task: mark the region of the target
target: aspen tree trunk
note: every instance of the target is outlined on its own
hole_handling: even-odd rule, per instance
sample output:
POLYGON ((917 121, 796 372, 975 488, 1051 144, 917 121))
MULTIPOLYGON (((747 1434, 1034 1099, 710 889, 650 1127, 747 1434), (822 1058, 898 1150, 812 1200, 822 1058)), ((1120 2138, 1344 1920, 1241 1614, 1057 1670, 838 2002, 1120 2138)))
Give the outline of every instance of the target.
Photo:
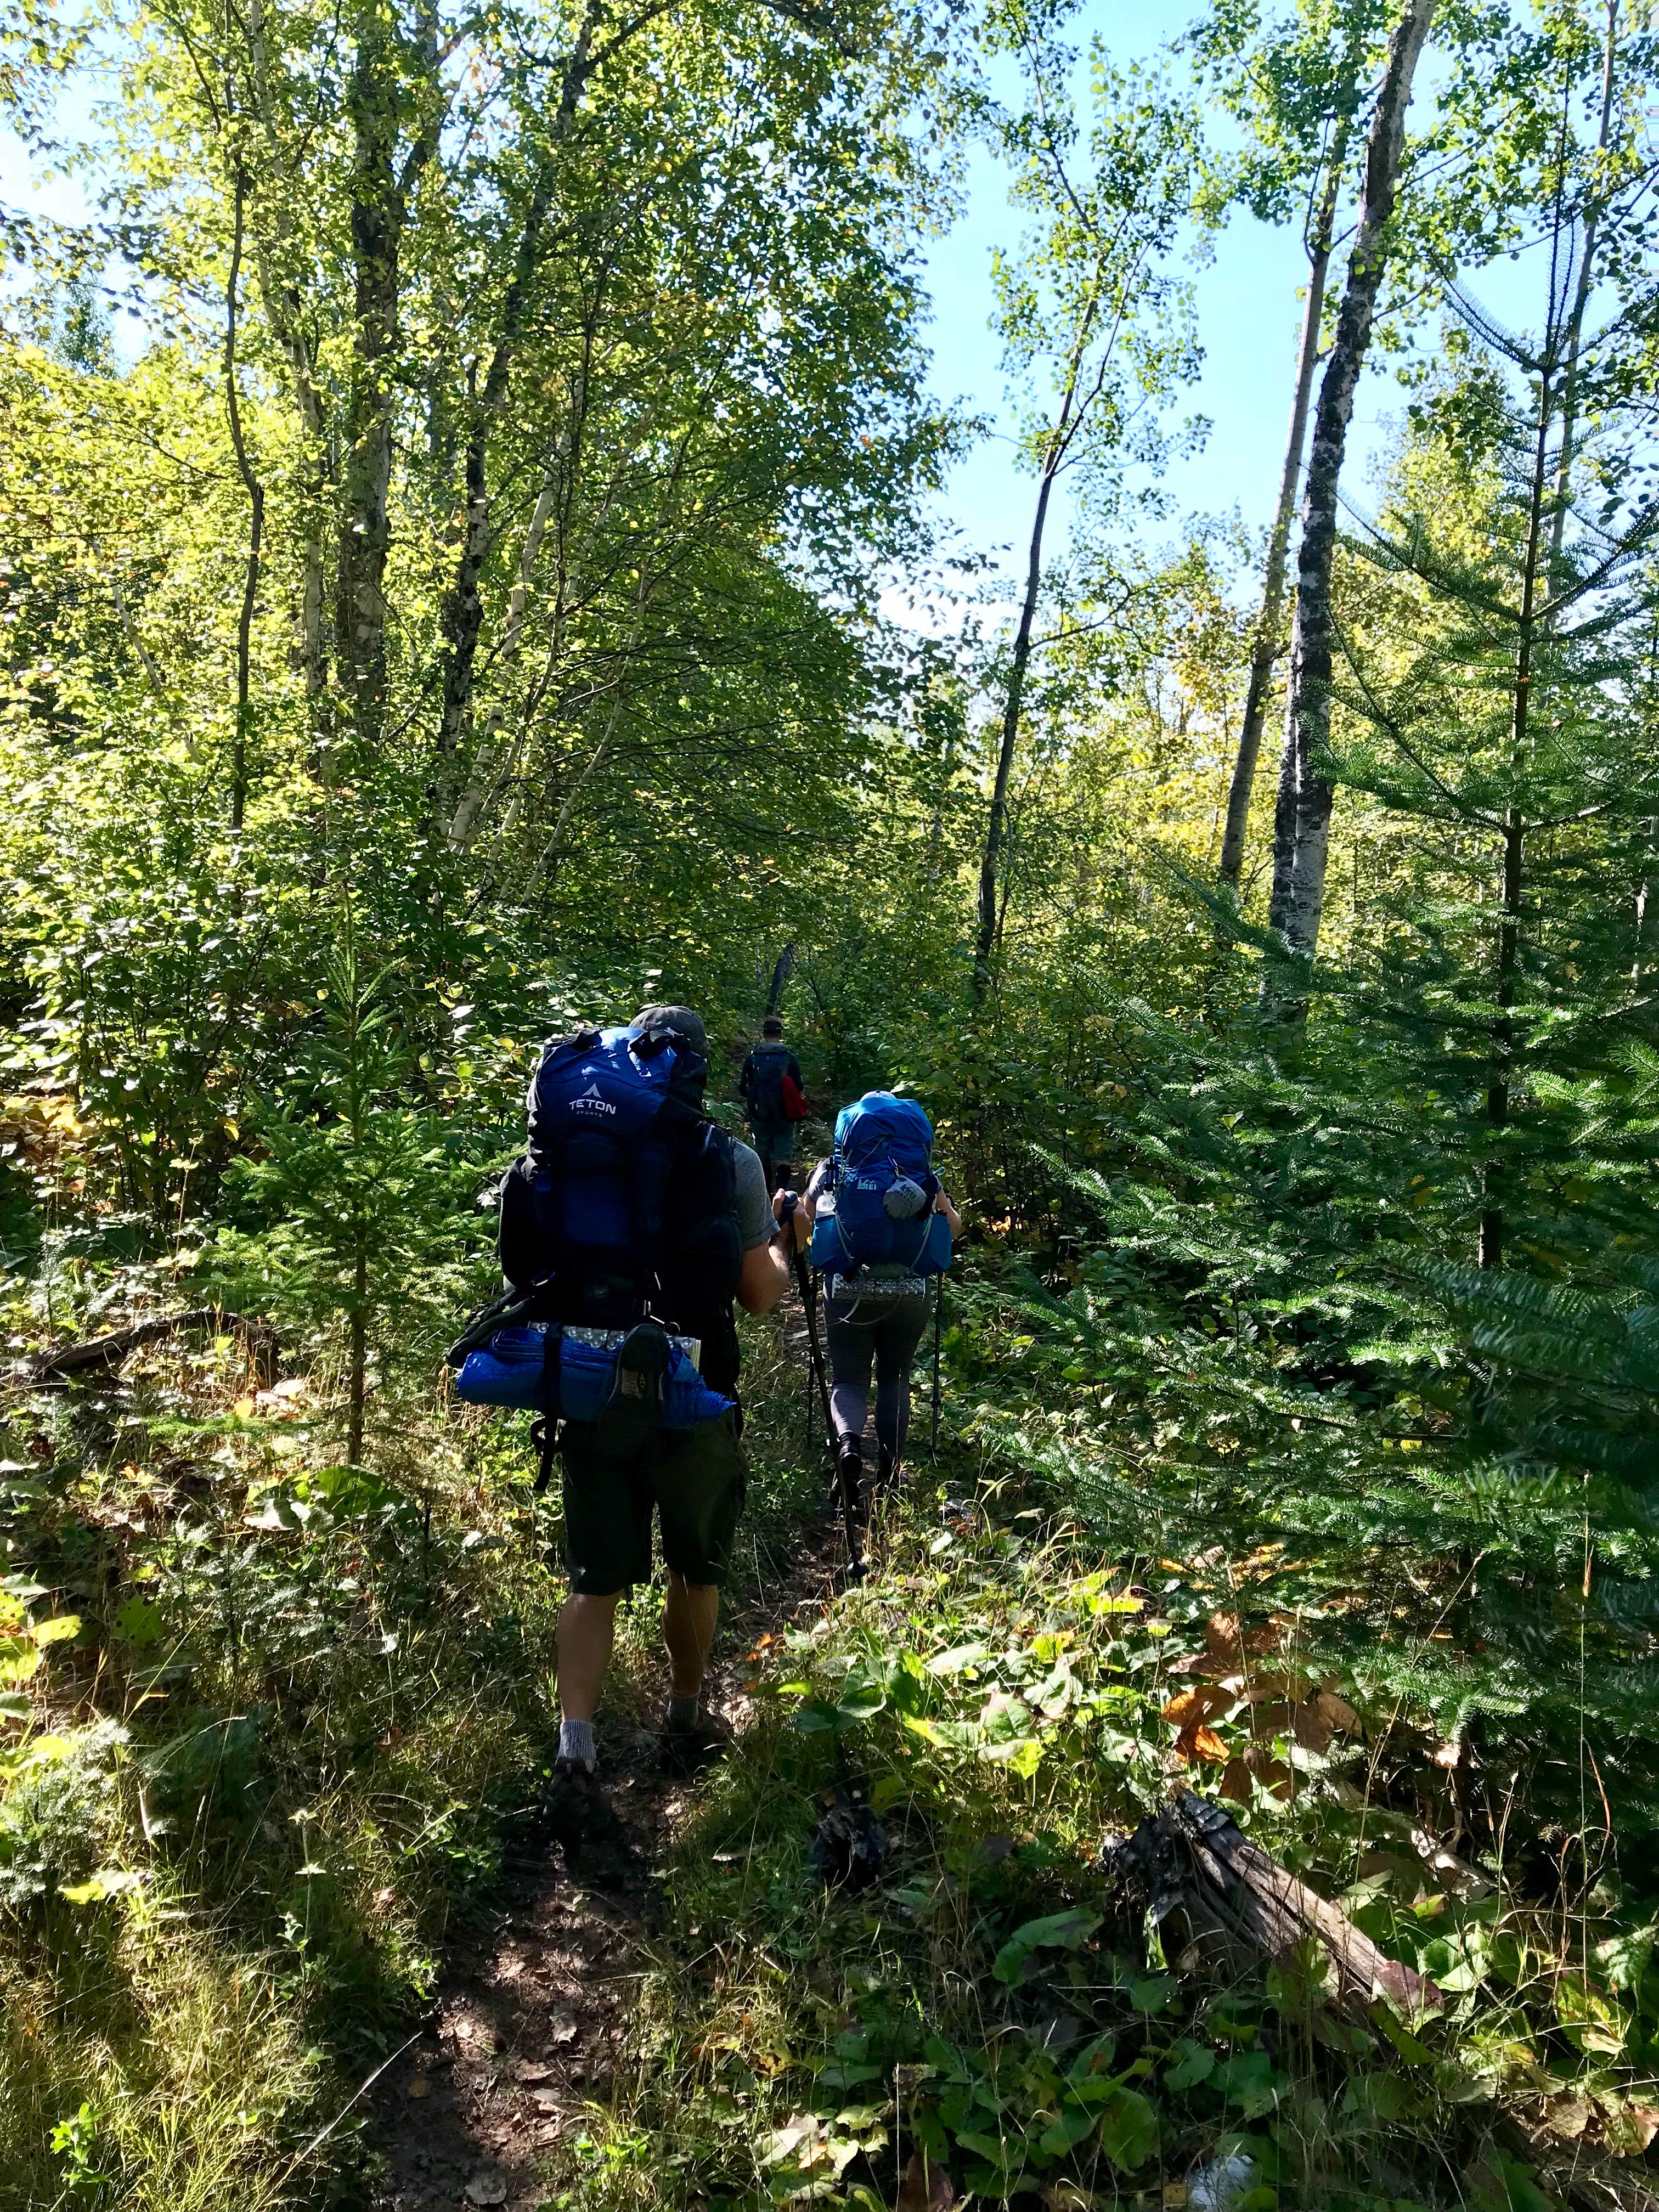
POLYGON ((1264 574, 1262 606, 1253 651, 1242 730, 1230 788, 1218 873, 1219 882, 1237 893, 1241 879, 1248 823, 1273 668, 1279 653, 1288 541, 1302 466, 1335 214, 1350 132, 1351 113, 1346 110, 1339 116, 1312 236, 1309 241, 1310 270, 1289 431, 1277 507, 1264 574))
MULTIPOLYGON (((1577 424, 1577 369, 1584 318, 1592 286, 1598 227, 1597 213, 1587 219, 1572 309, 1567 331, 1562 398, 1562 427, 1551 529, 1551 591, 1556 590, 1571 495, 1571 477, 1577 424)), ((1615 81, 1615 65, 1620 0, 1607 0, 1603 51, 1601 95, 1597 149, 1604 153, 1609 142, 1615 81)))
POLYGON ((1018 733, 1041 582, 1042 547, 1052 490, 1070 443, 1082 365, 1098 308, 1097 283, 1074 343, 1059 416, 1046 448, 1029 546, 1027 579, 1014 645, 979 882, 972 990, 975 1006, 982 1003, 989 987, 993 955, 999 928, 998 880, 1008 829, 1008 787, 1018 733))
POLYGON ((390 541, 387 503, 391 476, 392 400, 389 359, 395 342, 401 230, 393 166, 398 136, 398 88, 390 40, 380 24, 369 21, 362 29, 348 99, 355 137, 349 222, 355 263, 354 336, 344 435, 335 596, 335 660, 347 716, 361 742, 371 746, 379 736, 386 677, 384 580, 390 541))
POLYGON ((289 360, 302 433, 300 487, 303 534, 298 655, 304 678, 313 773, 324 770, 327 673, 325 635, 324 516, 326 494, 325 428, 313 347, 303 324, 301 297, 289 262, 294 250, 293 206, 297 203, 299 186, 278 131, 271 92, 261 0, 249 0, 247 23, 251 78, 268 151, 278 182, 268 214, 274 241, 261 234, 255 201, 254 256, 266 322, 289 360))
POLYGON ((238 470, 249 497, 250 520, 243 592, 238 623, 236 663, 237 696, 233 741, 230 829, 236 835, 243 830, 248 794, 251 711, 251 626, 262 561, 264 489, 252 467, 244 437, 238 388, 236 346, 239 283, 243 252, 246 178, 239 163, 234 174, 233 247, 227 285, 227 317, 224 361, 228 416, 238 470))
POLYGON ((335 599, 336 664, 348 715, 361 744, 372 746, 381 734, 386 674, 385 580, 391 539, 389 511, 393 423, 392 360, 397 343, 402 245, 414 185, 437 148, 441 112, 436 58, 436 15, 431 5, 422 8, 412 58, 370 2, 363 9, 347 102, 354 135, 350 223, 355 271, 354 331, 344 441, 335 599), (399 169, 396 159, 410 100, 405 82, 411 58, 416 67, 418 131, 399 169))
POLYGON ((601 0, 589 0, 573 52, 565 67, 561 95, 520 230, 513 270, 502 302, 499 334, 488 368, 482 392, 474 396, 464 459, 464 520, 455 575, 444 597, 440 619, 445 641, 439 751, 453 765, 471 710, 477 652, 483 625, 482 574, 494 539, 488 480, 488 447, 495 422, 505 408, 553 200, 559 151, 574 125, 581 95, 598 63, 592 46, 603 16, 601 0))
MULTIPOLYGON (((549 465, 527 528, 497 661, 497 679, 509 672, 518 657, 532 575, 557 489, 556 466, 549 465)), ((464 850, 472 842, 495 787, 502 752, 500 732, 506 709, 498 704, 491 712, 486 730, 449 824, 448 840, 453 849, 464 850)))
MULTIPOLYGON (((1317 945, 1322 915, 1333 789, 1323 771, 1328 738, 1334 633, 1331 592, 1336 531, 1337 493, 1357 383, 1365 358, 1387 257, 1387 227, 1393 212, 1413 78, 1433 14, 1436 0, 1408 0, 1394 33, 1369 138, 1358 225, 1334 341, 1320 391, 1304 496, 1285 738, 1276 815, 1270 923, 1292 951, 1310 958, 1317 945)), ((1263 974, 1262 1004, 1281 1023, 1300 1024, 1306 1003, 1284 1000, 1271 968, 1263 974)))

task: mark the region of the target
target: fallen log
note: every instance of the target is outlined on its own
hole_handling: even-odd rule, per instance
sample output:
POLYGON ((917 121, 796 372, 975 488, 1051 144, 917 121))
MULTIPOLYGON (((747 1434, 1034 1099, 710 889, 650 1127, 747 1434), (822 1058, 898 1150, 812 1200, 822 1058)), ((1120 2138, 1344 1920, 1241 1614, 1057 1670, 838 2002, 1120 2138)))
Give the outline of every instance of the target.
POLYGON ((277 1379, 279 1342, 275 1330, 264 1322, 215 1307, 204 1307, 170 1316, 158 1316, 99 1337, 77 1341, 40 1356, 31 1365, 31 1380, 38 1383, 64 1379, 71 1375, 112 1369, 138 1347, 178 1335, 210 1330, 215 1334, 235 1334, 244 1337, 260 1387, 269 1388, 277 1379))
POLYGON ((1279 1866, 1219 1808, 1185 1790, 1126 1838, 1108 1847, 1103 1863, 1130 1903, 1150 1913, 1170 1961, 1189 1968, 1238 1961, 1242 1954, 1281 1960, 1300 1945, 1314 1941, 1329 1960, 1334 2002, 1350 2014, 1367 2014, 1379 1996, 1411 2019, 1443 2008, 1444 1997, 1431 1981, 1385 1954, 1338 1908, 1279 1866))

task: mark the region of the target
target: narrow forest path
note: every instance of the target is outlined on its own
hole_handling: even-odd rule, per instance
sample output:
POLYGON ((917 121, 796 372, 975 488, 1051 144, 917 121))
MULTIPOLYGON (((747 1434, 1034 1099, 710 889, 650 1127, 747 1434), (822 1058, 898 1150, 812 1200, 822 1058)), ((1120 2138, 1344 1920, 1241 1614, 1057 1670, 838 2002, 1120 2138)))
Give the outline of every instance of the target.
MULTIPOLYGON (((526 1817, 506 1864, 500 1897, 489 1924, 452 1952, 431 2021, 378 2084, 365 2141, 381 2169, 365 2201, 373 2212, 463 2212, 477 2206, 532 2212, 550 2197, 544 2175, 561 2143, 580 2133, 585 2106, 608 2098, 627 2035, 672 1838, 696 1802, 700 1784, 661 1773, 657 1730, 607 1718, 602 1708, 598 1734, 605 1792, 623 1827, 623 1844, 589 1875, 573 1872, 544 1818, 526 1817)), ((722 1621, 710 1682, 710 1703, 738 1734, 752 1711, 741 1661, 760 1638, 810 1623, 842 1586, 844 1553, 838 1517, 803 1522, 787 1567, 760 1580, 722 1621)), ((784 1339, 794 1358, 805 1357, 802 1318, 792 1296, 784 1339)))

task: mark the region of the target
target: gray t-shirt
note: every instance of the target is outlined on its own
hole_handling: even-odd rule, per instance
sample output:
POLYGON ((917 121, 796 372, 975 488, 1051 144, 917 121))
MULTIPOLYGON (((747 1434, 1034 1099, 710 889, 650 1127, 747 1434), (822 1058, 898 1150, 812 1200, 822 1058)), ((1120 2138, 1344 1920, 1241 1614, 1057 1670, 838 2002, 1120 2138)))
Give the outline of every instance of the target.
POLYGON ((735 1212, 744 1253, 770 1241, 775 1227, 763 1166, 757 1151, 748 1144, 733 1138, 736 1192, 735 1212))

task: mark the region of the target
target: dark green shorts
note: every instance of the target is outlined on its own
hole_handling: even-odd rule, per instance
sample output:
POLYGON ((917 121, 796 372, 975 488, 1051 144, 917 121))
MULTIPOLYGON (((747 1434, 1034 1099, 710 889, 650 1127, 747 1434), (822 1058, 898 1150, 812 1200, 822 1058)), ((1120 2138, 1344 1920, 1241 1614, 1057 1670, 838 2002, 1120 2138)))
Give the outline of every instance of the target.
POLYGON ((663 1429, 636 1416, 631 1407, 617 1407, 598 1423, 565 1422, 561 1437, 566 1564, 573 1592, 609 1595, 651 1577, 653 1514, 659 1516, 666 1566, 690 1583, 722 1585, 746 1488, 746 1462, 734 1413, 684 1429, 663 1429))

